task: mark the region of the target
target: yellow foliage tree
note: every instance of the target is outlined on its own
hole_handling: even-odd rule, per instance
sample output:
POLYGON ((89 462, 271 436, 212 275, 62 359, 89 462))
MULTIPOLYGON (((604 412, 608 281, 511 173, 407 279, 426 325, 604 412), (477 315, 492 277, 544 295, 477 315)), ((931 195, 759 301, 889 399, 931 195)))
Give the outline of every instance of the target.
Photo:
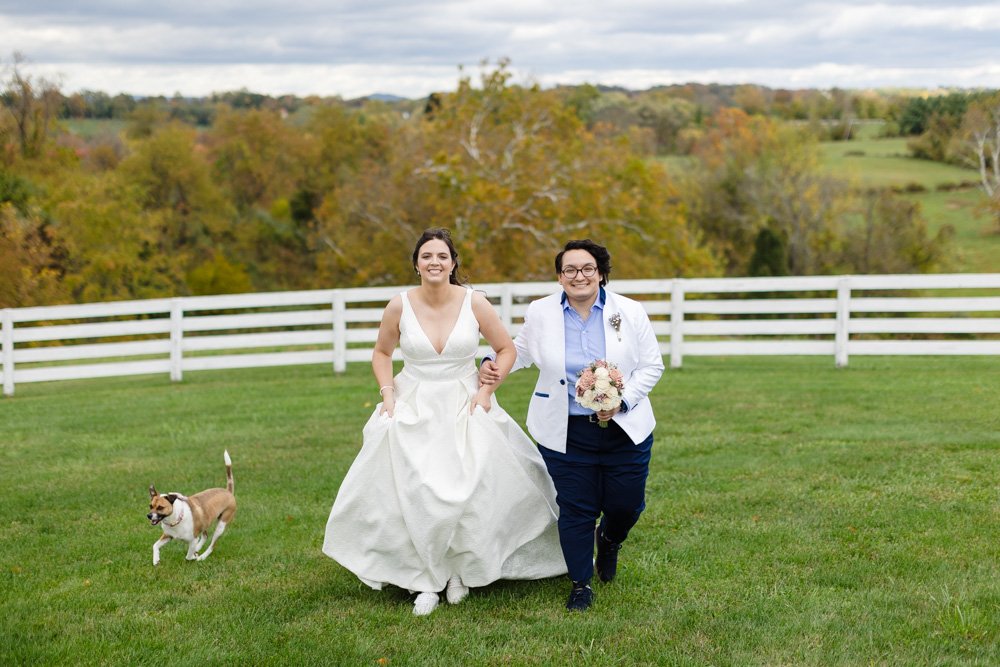
POLYGON ((707 129, 694 148, 698 166, 688 174, 682 189, 694 222, 724 259, 727 273, 741 275, 748 270, 757 235, 766 228, 777 230, 787 239, 788 265, 793 274, 815 274, 830 271, 841 258, 835 240, 840 236, 847 191, 846 185, 823 175, 818 168, 818 150, 814 141, 803 131, 761 116, 752 117, 738 109, 721 109, 709 122, 707 129))
POLYGON ((161 234, 168 226, 169 211, 148 209, 142 206, 134 195, 134 188, 124 182, 120 174, 110 172, 101 177, 69 179, 53 192, 49 204, 55 222, 53 233, 60 247, 64 249, 65 284, 73 301, 85 302, 158 297, 187 293, 184 281, 184 270, 188 254, 165 251, 161 234))
POLYGON ((302 134, 287 125, 277 112, 262 110, 233 110, 222 106, 208 135, 207 148, 214 165, 214 172, 224 186, 231 201, 242 211, 257 205, 267 209, 275 198, 292 190, 301 179, 302 134))
POLYGON ((53 257, 55 251, 44 225, 36 215, 22 213, 9 201, 0 202, 0 308, 42 305, 66 300, 66 293, 53 257))
POLYGON ((587 130, 557 94, 532 86, 512 86, 505 62, 496 68, 483 71, 478 88, 465 76, 454 93, 438 95, 424 115, 397 129, 382 155, 361 161, 354 175, 323 201, 314 238, 320 274, 332 284, 390 284, 411 279, 411 245, 424 228, 435 226, 450 227, 467 273, 479 282, 553 278, 553 256, 567 239, 591 237, 610 246, 620 277, 707 274, 715 271, 714 261, 689 230, 665 173, 646 162, 627 138, 604 136, 587 130))

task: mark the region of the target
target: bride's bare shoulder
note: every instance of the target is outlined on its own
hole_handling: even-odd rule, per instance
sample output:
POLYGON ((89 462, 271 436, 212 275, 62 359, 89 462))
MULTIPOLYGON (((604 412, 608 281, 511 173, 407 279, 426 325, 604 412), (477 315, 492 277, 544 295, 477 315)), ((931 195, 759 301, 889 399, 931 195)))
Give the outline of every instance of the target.
POLYGON ((488 298, 486 294, 483 290, 472 290, 472 296, 471 294, 472 303, 474 307, 480 307, 484 305, 492 306, 491 305, 488 298))
POLYGON ((384 311, 386 315, 400 314, 402 311, 402 294, 397 294, 390 299, 386 306, 384 311))

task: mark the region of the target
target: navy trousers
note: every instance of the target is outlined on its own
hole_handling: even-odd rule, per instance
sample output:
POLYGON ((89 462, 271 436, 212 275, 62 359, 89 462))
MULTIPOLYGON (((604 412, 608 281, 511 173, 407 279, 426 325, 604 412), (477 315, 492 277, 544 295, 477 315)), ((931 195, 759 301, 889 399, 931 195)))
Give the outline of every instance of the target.
POLYGON ((652 434, 637 446, 613 420, 604 429, 586 416, 569 416, 568 421, 567 452, 559 453, 544 447, 540 449, 557 492, 557 501, 560 511, 558 526, 561 546, 571 580, 578 582, 588 581, 592 578, 595 541, 595 525, 600 518, 600 530, 607 539, 616 543, 623 542, 645 508, 645 489, 653 440, 652 434))

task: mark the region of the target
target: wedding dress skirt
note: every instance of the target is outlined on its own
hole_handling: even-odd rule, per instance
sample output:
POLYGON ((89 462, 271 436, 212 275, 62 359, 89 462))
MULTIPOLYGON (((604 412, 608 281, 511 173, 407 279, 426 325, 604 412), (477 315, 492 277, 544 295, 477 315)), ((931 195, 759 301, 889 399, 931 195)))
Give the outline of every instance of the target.
POLYGON ((555 491, 537 447, 494 399, 489 413, 481 408, 469 415, 470 399, 479 388, 475 359, 481 333, 471 306, 471 289, 442 352, 438 354, 423 331, 404 292, 399 333, 404 366, 395 379, 395 410, 392 418, 374 411, 363 430, 363 445, 339 489, 327 524, 323 551, 375 590, 389 583, 411 591, 436 592, 444 589, 450 577, 457 574, 468 587, 479 587, 500 579, 540 579, 567 572, 559 543, 555 491))

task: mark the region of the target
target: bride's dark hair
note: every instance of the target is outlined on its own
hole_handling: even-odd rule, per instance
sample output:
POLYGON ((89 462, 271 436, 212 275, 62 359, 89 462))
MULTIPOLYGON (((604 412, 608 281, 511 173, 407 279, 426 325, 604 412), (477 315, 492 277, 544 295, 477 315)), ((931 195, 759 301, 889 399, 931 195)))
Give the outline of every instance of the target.
POLYGON ((454 263, 453 269, 449 275, 449 283, 456 285, 465 285, 467 282, 464 276, 459 276, 459 259, 457 251, 448 230, 444 228, 429 228, 423 232, 417 241, 412 256, 412 263, 415 270, 417 265, 417 260, 420 249, 428 241, 436 239, 445 242, 450 252, 451 257, 454 263))

